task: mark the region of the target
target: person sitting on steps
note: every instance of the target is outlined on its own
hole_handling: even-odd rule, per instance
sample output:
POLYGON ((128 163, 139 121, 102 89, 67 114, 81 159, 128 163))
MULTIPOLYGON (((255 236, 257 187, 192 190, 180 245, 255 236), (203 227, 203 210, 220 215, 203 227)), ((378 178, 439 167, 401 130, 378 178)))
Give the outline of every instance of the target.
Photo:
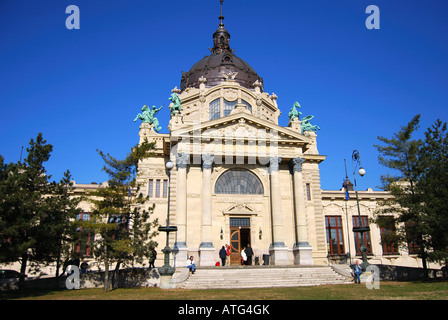
POLYGON ((196 269, 195 265, 194 258, 195 257, 191 256, 190 257, 187 261, 186 267, 193 273, 191 274, 194 274, 196 269))

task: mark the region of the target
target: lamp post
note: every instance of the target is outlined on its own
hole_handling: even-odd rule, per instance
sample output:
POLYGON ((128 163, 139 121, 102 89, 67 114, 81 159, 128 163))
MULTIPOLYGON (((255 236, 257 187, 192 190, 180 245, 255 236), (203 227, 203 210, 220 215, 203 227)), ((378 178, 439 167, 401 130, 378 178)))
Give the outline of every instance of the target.
POLYGON ((367 226, 363 226, 360 210, 356 179, 356 170, 359 165, 358 174, 362 177, 365 175, 366 171, 361 165, 360 156, 358 150, 354 150, 352 154, 352 161, 354 181, 355 192, 356 196, 359 224, 357 227, 353 227, 353 232, 358 232, 360 235, 360 249, 362 256, 362 261, 361 268, 365 271, 369 264, 367 260, 367 249, 364 244, 364 233, 370 231, 370 228, 367 226))
POLYGON ((171 278, 175 271, 175 268, 170 266, 169 262, 170 258, 170 254, 172 251, 169 246, 169 233, 178 231, 176 226, 170 226, 169 214, 170 206, 170 176, 171 170, 174 166, 173 162, 169 160, 166 164, 166 168, 168 172, 168 194, 167 215, 166 226, 162 226, 157 229, 162 232, 166 232, 166 246, 162 251, 164 254, 164 265, 158 269, 159 273, 161 277, 161 281, 160 288, 164 289, 168 289, 172 288, 171 282, 171 278))

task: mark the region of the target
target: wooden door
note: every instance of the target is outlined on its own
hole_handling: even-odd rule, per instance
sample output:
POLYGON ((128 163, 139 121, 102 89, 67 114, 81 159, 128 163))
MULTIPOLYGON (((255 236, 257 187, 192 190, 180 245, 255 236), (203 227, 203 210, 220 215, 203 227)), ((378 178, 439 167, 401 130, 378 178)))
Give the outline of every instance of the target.
POLYGON ((230 230, 230 264, 233 265, 240 265, 241 263, 241 256, 240 254, 241 250, 240 235, 240 231, 239 227, 231 227, 230 230))

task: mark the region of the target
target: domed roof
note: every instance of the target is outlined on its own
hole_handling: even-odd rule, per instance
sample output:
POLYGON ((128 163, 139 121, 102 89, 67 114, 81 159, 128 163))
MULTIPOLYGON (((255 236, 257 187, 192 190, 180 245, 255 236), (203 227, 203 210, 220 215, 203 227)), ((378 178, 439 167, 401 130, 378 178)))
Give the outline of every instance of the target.
POLYGON ((261 85, 262 90, 263 80, 248 63, 235 55, 229 45, 230 35, 224 26, 223 21, 224 17, 221 15, 219 18, 221 21, 218 28, 213 35, 214 46, 211 50, 211 55, 205 57, 201 60, 194 64, 192 68, 187 72, 182 72, 181 87, 182 91, 190 87, 199 88, 199 80, 202 76, 207 79, 206 86, 214 86, 219 84, 227 78, 231 79, 243 86, 250 89, 255 89, 254 84, 257 80, 261 85))

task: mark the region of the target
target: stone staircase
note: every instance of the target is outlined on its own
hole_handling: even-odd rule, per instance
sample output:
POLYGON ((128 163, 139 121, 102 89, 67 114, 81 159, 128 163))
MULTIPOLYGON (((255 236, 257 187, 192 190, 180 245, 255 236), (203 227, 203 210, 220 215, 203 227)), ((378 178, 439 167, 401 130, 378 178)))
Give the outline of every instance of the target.
POLYGON ((186 280, 178 284, 177 288, 192 289, 222 289, 245 288, 284 287, 309 286, 332 284, 348 284, 352 281, 347 277, 335 271, 329 266, 310 266, 306 267, 296 266, 292 267, 282 266, 251 266, 240 267, 199 267, 195 273, 190 275, 186 280))

